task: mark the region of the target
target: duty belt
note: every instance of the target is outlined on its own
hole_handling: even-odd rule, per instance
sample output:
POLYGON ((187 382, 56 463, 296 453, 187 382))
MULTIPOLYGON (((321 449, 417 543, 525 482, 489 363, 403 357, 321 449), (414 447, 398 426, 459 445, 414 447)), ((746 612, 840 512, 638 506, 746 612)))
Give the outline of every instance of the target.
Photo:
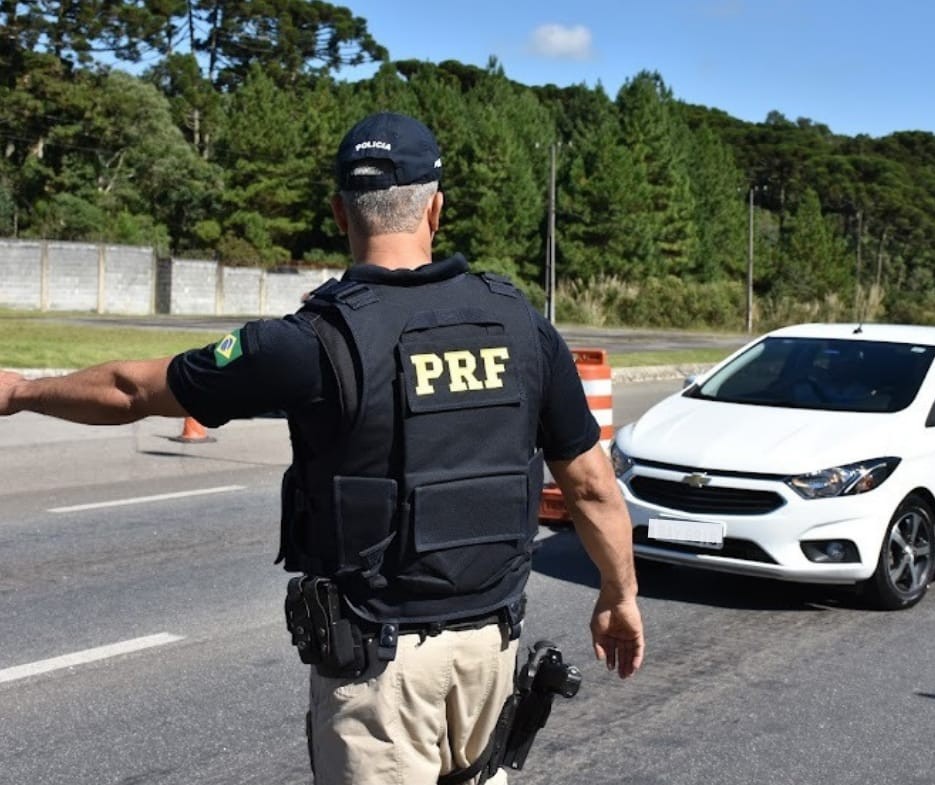
POLYGON ((423 639, 448 631, 478 629, 493 624, 503 625, 512 641, 520 637, 525 609, 525 596, 521 597, 502 609, 475 616, 428 622, 380 622, 364 620, 353 614, 343 601, 335 583, 329 579, 304 576, 290 579, 285 605, 286 622, 303 663, 314 665, 325 676, 357 676, 367 667, 367 644, 375 640, 377 660, 391 661, 395 658, 399 635, 416 634, 423 639))
POLYGON ((481 616, 447 621, 429 622, 396 623, 390 622, 381 624, 364 622, 360 623, 361 634, 364 641, 378 640, 378 658, 383 659, 392 659, 395 652, 398 635, 417 634, 421 640, 438 635, 445 631, 462 631, 482 628, 492 624, 503 624, 507 619, 507 614, 500 611, 481 616))
POLYGON ((360 621, 358 623, 364 638, 371 639, 379 637, 389 628, 392 635, 417 634, 422 638, 437 636, 444 631, 461 631, 482 628, 491 624, 503 624, 508 628, 511 640, 519 638, 522 630, 522 624, 525 614, 525 594, 511 604, 495 611, 480 615, 433 622, 418 622, 384 623, 360 621))

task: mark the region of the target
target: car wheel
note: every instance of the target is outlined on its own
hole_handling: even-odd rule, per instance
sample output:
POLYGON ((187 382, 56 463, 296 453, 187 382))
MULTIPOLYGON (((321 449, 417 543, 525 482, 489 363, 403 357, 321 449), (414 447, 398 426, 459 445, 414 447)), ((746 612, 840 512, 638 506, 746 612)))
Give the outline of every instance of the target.
POLYGON ((935 555, 935 526, 932 508, 922 497, 911 493, 898 507, 888 525, 881 549, 875 574, 867 581, 866 588, 868 597, 874 606, 883 610, 895 610, 911 607, 923 597, 932 578, 933 562, 935 555))

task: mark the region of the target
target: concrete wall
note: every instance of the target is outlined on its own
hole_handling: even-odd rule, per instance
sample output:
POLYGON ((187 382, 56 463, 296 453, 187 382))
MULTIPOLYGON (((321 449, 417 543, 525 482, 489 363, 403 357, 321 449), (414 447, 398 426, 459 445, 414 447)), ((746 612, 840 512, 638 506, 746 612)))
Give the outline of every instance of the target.
POLYGON ((69 244, 48 242, 46 246, 47 266, 47 288, 46 309, 51 310, 80 311, 98 311, 100 292, 99 280, 102 266, 101 253, 96 245, 69 244))
POLYGON ((224 315, 237 315, 262 314, 263 284, 265 277, 259 269, 253 268, 229 267, 219 267, 219 292, 218 313, 224 315))
POLYGON ((299 307, 302 295, 330 278, 339 278, 343 271, 339 269, 305 270, 294 272, 270 272, 255 268, 226 267, 207 260, 155 260, 152 248, 51 241, 30 241, 0 239, 0 307, 56 311, 92 311, 101 313, 146 315, 158 312, 184 315, 279 316, 293 312, 299 307))
POLYGON ((170 314, 208 314, 213 315, 217 313, 217 263, 210 261, 174 260, 171 266, 171 277, 170 314))
POLYGON ((104 312, 121 314, 154 313, 155 301, 156 264, 153 252, 151 248, 121 246, 104 246, 106 263, 104 269, 103 291, 101 296, 104 312))
POLYGON ((302 295, 314 289, 331 278, 340 278, 342 271, 322 269, 295 273, 270 273, 265 276, 266 283, 265 300, 262 313, 266 316, 277 317, 294 312, 299 307, 302 295))
POLYGON ((42 243, 5 240, 0 240, 0 306, 37 310, 42 307, 42 276, 41 271, 43 251, 42 243))
POLYGON ((151 313, 154 307, 154 289, 155 269, 152 248, 45 241, 0 240, 0 306, 38 310, 91 311, 103 313, 151 313))

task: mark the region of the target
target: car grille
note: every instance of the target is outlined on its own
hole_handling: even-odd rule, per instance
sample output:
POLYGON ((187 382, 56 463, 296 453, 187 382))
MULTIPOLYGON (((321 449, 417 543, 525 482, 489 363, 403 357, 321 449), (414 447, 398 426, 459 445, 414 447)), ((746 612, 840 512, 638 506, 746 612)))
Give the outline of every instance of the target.
POLYGON ((629 480, 629 487, 633 495, 643 501, 671 509, 700 514, 757 515, 769 513, 781 507, 785 502, 781 495, 774 492, 715 486, 694 487, 682 482, 643 476, 635 476, 629 480))
POLYGON ((710 556, 729 558, 755 562, 770 563, 777 563, 771 556, 756 544, 750 541, 737 538, 725 538, 722 548, 718 549, 707 548, 686 543, 677 543, 658 540, 648 538, 648 526, 638 526, 633 528, 633 540, 635 544, 651 546, 656 549, 687 553, 704 554, 710 556))

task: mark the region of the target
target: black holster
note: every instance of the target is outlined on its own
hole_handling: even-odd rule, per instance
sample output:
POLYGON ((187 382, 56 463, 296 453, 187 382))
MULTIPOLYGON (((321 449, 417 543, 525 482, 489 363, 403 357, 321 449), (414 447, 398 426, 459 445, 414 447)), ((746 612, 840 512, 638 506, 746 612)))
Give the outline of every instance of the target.
POLYGON ((327 578, 302 576, 293 578, 289 581, 285 603, 286 624, 303 663, 315 666, 322 677, 343 678, 359 676, 367 667, 367 655, 360 629, 345 612, 340 593, 335 583, 327 578))
POLYGON ((564 664, 561 653, 555 645, 542 639, 530 649, 527 662, 516 674, 514 692, 506 700, 484 753, 468 768, 454 771, 439 778, 438 785, 456 785, 480 774, 480 785, 494 775, 501 766, 517 770, 522 769, 536 735, 545 724, 550 714, 553 698, 557 694, 570 699, 577 694, 581 681, 581 673, 576 667, 564 664))

